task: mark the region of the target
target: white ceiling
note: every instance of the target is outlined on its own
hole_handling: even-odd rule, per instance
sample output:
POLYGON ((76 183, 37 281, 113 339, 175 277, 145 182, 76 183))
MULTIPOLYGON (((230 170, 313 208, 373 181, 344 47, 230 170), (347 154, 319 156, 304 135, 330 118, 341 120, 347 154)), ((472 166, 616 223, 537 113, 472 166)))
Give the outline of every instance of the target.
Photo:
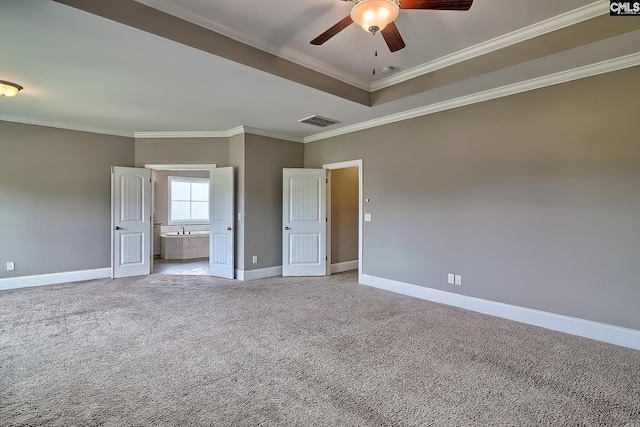
MULTIPOLYGON (((0 99, 0 119, 130 136, 146 132, 228 132, 241 125, 263 134, 304 141, 461 104, 499 93, 498 89, 512 84, 515 91, 547 84, 543 77, 556 74, 558 82, 564 76, 559 73, 625 56, 622 66, 637 65, 635 61, 640 48, 640 30, 589 43, 571 50, 528 61, 370 107, 135 29, 50 0, 3 0, 0 15, 0 79, 19 83, 25 88, 17 97, 0 99), (296 122, 315 113, 336 119, 342 123, 323 129, 296 122)), ((198 0, 139 0, 143 3, 366 90, 384 87, 447 64, 607 12, 609 1, 575 0, 476 0, 469 12, 402 10, 396 23, 408 47, 391 55, 381 38, 377 41, 379 53, 376 66, 395 66, 399 72, 389 77, 378 71, 375 80, 371 74, 375 39, 354 24, 320 47, 309 45, 309 41, 350 13, 350 3, 334 0, 244 0, 224 1, 198 0)))
POLYGON ((323 71, 328 74, 364 88, 369 88, 372 82, 384 77, 381 73, 374 77, 371 72, 374 50, 379 50, 378 62, 380 66, 393 66, 402 72, 444 56, 589 4, 594 0, 533 1, 527 0, 477 0, 469 11, 402 10, 395 22, 407 45, 405 49, 391 54, 379 34, 375 38, 354 23, 321 46, 310 45, 310 41, 349 14, 354 3, 337 0, 271 0, 258 2, 253 0, 216 1, 204 0, 135 0, 226 35, 235 39, 294 61, 323 71))

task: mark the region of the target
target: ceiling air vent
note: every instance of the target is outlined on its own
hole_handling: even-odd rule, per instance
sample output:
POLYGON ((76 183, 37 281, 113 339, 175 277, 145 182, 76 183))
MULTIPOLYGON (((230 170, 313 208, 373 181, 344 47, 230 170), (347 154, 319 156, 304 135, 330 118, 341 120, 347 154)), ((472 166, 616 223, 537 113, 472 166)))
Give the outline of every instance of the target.
POLYGON ((332 119, 316 115, 315 115, 299 120, 300 123, 304 123, 320 127, 324 127, 339 123, 339 121, 332 119))

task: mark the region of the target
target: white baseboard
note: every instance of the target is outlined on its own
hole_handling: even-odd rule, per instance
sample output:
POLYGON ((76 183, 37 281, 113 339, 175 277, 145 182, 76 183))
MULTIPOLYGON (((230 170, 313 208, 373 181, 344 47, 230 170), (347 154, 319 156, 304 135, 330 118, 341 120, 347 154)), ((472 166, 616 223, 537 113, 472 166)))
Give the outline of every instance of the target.
POLYGON ((332 274, 344 272, 358 269, 358 260, 354 260, 352 261, 343 262, 339 263, 331 264, 331 272, 332 274))
POLYGON ((96 279, 107 278, 111 278, 111 267, 96 269, 65 272, 38 275, 34 275, 0 279, 0 290, 4 290, 47 285, 96 279))
POLYGON ((537 310, 448 292, 363 274, 361 280, 362 284, 422 299, 449 305, 541 327, 635 349, 640 351, 640 330, 636 330, 572 317, 537 310))
POLYGON ((236 279, 243 281, 253 280, 271 277, 280 276, 282 275, 282 266, 275 266, 266 268, 251 270, 236 270, 236 279))

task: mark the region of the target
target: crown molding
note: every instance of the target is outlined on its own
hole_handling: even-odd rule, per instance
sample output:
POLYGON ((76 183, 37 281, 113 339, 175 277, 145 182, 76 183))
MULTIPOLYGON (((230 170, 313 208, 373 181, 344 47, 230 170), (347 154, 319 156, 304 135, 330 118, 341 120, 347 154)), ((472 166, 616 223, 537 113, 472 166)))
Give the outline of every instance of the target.
POLYGON ((256 36, 248 32, 231 28, 206 18, 189 10, 178 7, 171 3, 165 1, 147 0, 134 0, 137 2, 165 13, 192 23, 230 38, 252 47, 331 77, 358 88, 368 91, 371 89, 371 84, 328 64, 289 48, 281 46, 256 36))
POLYGON ((171 132, 134 132, 134 137, 137 139, 150 139, 173 138, 220 138, 229 137, 229 131, 173 131, 171 132))
POLYGON ((442 57, 435 60, 372 83, 369 91, 373 92, 435 71, 515 44, 558 30, 601 15, 609 13, 608 3, 604 1, 597 1, 593 3, 517 30, 512 32, 442 57))
POLYGON ((239 126, 235 128, 233 128, 227 131, 228 137, 236 136, 237 135, 243 134, 245 133, 245 129, 244 126, 239 126))
POLYGON ((217 164, 155 164, 145 164, 144 167, 148 169, 156 170, 169 171, 199 170, 198 171, 202 170, 213 169, 217 167, 217 164))
POLYGON ((186 131, 164 132, 135 132, 133 136, 137 139, 153 139, 176 138, 228 138, 242 134, 250 134, 301 143, 304 142, 302 138, 298 138, 286 135, 274 133, 259 129, 246 126, 240 126, 224 131, 186 131))
POLYGON ((73 124, 66 122, 52 120, 36 119, 30 117, 0 114, 0 121, 4 121, 25 124, 55 128, 75 131, 109 135, 131 138, 134 138, 134 133, 118 130, 73 124))
POLYGON ((469 105, 545 87, 615 71, 640 65, 640 52, 625 56, 532 79, 472 94, 395 114, 345 127, 309 136, 304 138, 305 143, 317 141, 392 123, 469 105))

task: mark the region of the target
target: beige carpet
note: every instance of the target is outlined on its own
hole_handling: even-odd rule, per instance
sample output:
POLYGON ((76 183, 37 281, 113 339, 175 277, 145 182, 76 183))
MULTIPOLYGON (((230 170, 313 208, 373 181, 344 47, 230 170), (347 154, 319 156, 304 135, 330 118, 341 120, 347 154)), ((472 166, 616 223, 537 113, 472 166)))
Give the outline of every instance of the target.
POLYGON ((640 426, 640 352, 356 285, 356 274, 346 273, 326 278, 277 278, 248 282, 225 281, 206 277, 154 275, 140 278, 94 281, 0 292, 0 426, 43 425, 70 425, 355 426, 640 426))

